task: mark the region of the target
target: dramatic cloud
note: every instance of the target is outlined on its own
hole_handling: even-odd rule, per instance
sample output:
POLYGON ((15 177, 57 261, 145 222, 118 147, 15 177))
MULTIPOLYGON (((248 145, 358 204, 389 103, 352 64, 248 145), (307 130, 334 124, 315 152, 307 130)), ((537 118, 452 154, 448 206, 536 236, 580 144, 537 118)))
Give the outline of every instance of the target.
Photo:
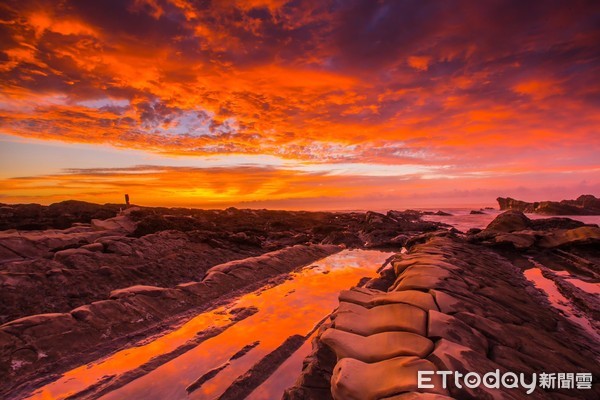
MULTIPOLYGON (((467 186, 472 176, 487 177, 479 182, 483 191, 499 176, 513 178, 513 186, 524 185, 523 174, 575 173, 562 184, 572 187, 582 180, 576 173, 591 174, 600 168, 597 150, 600 144, 600 3, 593 1, 493 1, 245 0, 234 1, 140 0, 73 1, 11 0, 0 4, 0 133, 24 138, 107 145, 176 157, 267 155, 303 165, 363 164, 379 170, 389 166, 423 166, 418 179, 428 184, 439 177, 467 186)), ((231 191, 241 190, 251 173, 230 171, 231 191)), ((299 176, 284 169, 271 172, 283 188, 299 176)), ((340 181, 321 177, 320 183, 343 196, 347 189, 340 181)), ((67 176, 83 185, 96 185, 71 173, 59 176, 63 185, 67 176)), ((363 174, 352 190, 361 191, 371 182, 363 174)), ((259 191, 239 201, 266 200, 264 192, 259 191)), ((205 194, 219 200, 220 193, 209 188, 205 194)), ((300 175, 308 187, 317 178, 300 175)), ((10 171, 12 177, 21 175, 17 167, 10 171)), ((272 179, 254 170, 258 179, 272 179)))

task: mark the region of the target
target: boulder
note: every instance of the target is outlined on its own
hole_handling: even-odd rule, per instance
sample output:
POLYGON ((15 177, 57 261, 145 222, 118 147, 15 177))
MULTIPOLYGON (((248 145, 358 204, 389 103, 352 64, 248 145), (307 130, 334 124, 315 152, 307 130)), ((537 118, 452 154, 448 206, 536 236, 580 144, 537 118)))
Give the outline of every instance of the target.
POLYGON ((520 231, 528 229, 531 227, 531 220, 526 216, 521 211, 509 210, 497 216, 486 228, 484 232, 506 232, 508 233, 516 231, 520 231))

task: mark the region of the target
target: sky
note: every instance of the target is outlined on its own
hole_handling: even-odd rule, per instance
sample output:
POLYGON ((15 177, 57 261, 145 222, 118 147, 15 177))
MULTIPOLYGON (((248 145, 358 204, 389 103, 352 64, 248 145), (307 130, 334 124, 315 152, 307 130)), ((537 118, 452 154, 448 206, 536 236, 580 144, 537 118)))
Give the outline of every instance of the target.
POLYGON ((133 203, 151 206, 222 208, 226 207, 328 210, 495 206, 496 196, 509 196, 525 200, 557 200, 600 192, 600 1, 575 1, 279 0, 241 0, 199 1, 175 0, 11 0, 0 2, 0 203, 51 203, 68 199, 120 204, 127 192, 133 203))

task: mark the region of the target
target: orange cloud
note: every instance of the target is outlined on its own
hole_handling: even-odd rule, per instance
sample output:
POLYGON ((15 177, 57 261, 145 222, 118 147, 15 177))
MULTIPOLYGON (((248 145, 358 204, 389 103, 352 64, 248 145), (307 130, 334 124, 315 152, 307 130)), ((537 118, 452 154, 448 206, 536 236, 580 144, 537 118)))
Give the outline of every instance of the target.
POLYGON ((408 57, 408 62, 409 66, 417 70, 422 71, 427 71, 431 62, 432 58, 428 56, 412 56, 408 57))
POLYGON ((535 100, 542 100, 548 97, 556 95, 562 95, 565 91, 561 86, 559 82, 551 80, 539 80, 531 80, 519 83, 513 89, 518 93, 527 95, 531 96, 535 100))
MULTIPOLYGON (((309 165, 328 163, 367 163, 385 166, 412 165, 453 168, 463 180, 471 174, 505 171, 537 167, 543 171, 569 170, 576 161, 585 169, 598 167, 598 158, 589 152, 599 144, 597 34, 592 6, 581 4, 570 5, 568 14, 564 4, 499 5, 479 3, 458 11, 444 2, 429 6, 401 2, 248 0, 202 3, 179 0, 136 0, 95 5, 70 1, 57 2, 25 0, 1 6, 6 18, 2 25, 3 39, 0 49, 0 130, 5 134, 26 138, 106 145, 175 156, 266 155, 309 165)), ((39 190, 58 193, 62 191, 57 184, 39 190)), ((260 191, 248 201, 271 196, 260 191)), ((219 198, 219 193, 204 188, 206 194, 219 198)))

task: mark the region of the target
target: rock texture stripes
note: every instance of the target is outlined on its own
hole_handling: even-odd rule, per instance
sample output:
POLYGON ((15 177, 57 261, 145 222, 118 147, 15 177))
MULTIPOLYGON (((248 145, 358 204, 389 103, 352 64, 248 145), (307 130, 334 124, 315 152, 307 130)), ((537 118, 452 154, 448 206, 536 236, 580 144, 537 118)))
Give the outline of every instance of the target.
POLYGON ((335 245, 297 245, 258 256, 219 265, 209 269, 203 281, 180 284, 173 288, 139 285, 112 291, 108 299, 81 306, 66 313, 49 313, 30 316, 11 321, 0 326, 0 376, 5 383, 10 382, 15 386, 23 382, 29 372, 39 371, 49 367, 54 363, 65 364, 65 359, 72 355, 92 352, 100 345, 153 328, 160 322, 191 309, 205 306, 222 296, 293 270, 339 251, 342 247, 335 245))
POLYGON ((541 294, 527 282, 521 271, 505 258, 485 247, 471 244, 449 233, 427 236, 424 243, 414 245, 407 254, 397 256, 391 265, 397 277, 387 292, 357 287, 340 293, 339 306, 313 342, 313 354, 305 361, 305 368, 295 386, 286 391, 284 398, 289 399, 424 399, 596 399, 600 394, 600 385, 595 382, 591 390, 566 389, 547 391, 538 388, 528 396, 523 389, 489 389, 482 385, 477 388, 457 387, 452 379, 445 390, 436 374, 433 389, 418 388, 417 370, 475 372, 481 375, 492 371, 523 373, 529 378, 533 372, 588 372, 597 377, 600 373, 598 345, 543 302, 541 294))

